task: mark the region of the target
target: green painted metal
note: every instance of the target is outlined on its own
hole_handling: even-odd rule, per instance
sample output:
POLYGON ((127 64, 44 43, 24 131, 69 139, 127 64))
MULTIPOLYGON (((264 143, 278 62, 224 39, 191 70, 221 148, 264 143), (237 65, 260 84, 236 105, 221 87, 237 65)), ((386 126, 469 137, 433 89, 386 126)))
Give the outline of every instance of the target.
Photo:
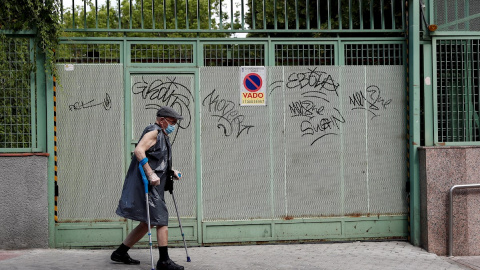
POLYGON ((382 216, 368 217, 320 218, 285 220, 263 220, 241 221, 225 221, 203 222, 203 230, 204 234, 203 243, 254 242, 292 241, 309 240, 313 241, 317 240, 344 241, 354 239, 373 239, 376 235, 378 239, 387 238, 405 239, 407 236, 407 220, 406 216, 382 216))
MULTIPOLYGON (((330 218, 259 221, 255 220, 244 222, 214 222, 207 223, 201 220, 203 215, 202 196, 202 175, 201 136, 200 131, 201 121, 200 117, 201 99, 199 92, 195 91, 195 163, 197 191, 196 219, 182 220, 182 225, 187 226, 189 244, 197 244, 227 242, 262 241, 292 241, 304 239, 319 239, 340 240, 394 237, 407 237, 406 216, 393 216, 342 218, 330 218), (378 233, 370 235, 362 233, 354 228, 368 228, 373 225, 378 233), (271 231, 270 238, 261 238, 265 223, 270 224, 271 231), (212 235, 212 227, 221 230, 225 235, 212 235), (318 232, 314 238, 305 237, 304 233, 309 232, 318 232), (240 232, 251 233, 252 237, 238 237, 240 232), (343 234, 337 235, 336 228, 340 228, 343 234), (319 233, 320 229, 326 229, 323 235, 319 233), (391 230, 392 226, 397 229, 391 230)), ((294 46, 300 43, 304 45, 326 44, 334 46, 333 51, 334 55, 333 59, 336 65, 344 65, 346 60, 341 60, 346 45, 355 44, 363 45, 372 44, 404 44, 403 38, 390 38, 382 42, 375 38, 358 38, 316 39, 302 38, 292 41, 287 39, 265 38, 230 40, 221 40, 213 38, 195 38, 163 39, 114 37, 106 39, 100 38, 72 38, 62 40, 61 44, 68 45, 91 44, 120 44, 120 63, 124 63, 125 107, 126 112, 131 111, 130 80, 131 74, 195 74, 195 89, 198 89, 200 84, 198 72, 198 67, 204 65, 205 52, 203 47, 209 44, 228 45, 235 44, 262 45, 264 49, 263 65, 275 66, 276 45, 283 45, 294 46), (187 64, 163 63, 132 63, 130 49, 132 44, 170 44, 189 45, 193 46, 194 57, 192 62, 187 64)), ((49 228, 55 235, 52 246, 59 247, 87 247, 97 245, 107 246, 118 244, 130 230, 134 228, 135 222, 127 221, 123 223, 108 222, 74 223, 51 223, 49 228), (95 238, 81 239, 80 235, 87 232, 94 235, 103 234, 109 237, 108 241, 100 240, 96 242, 95 238)), ((128 168, 129 159, 136 143, 131 133, 132 127, 131 113, 125 113, 125 167, 128 168)), ((178 237, 173 235, 175 224, 172 223, 171 239, 175 242, 178 237)), ((53 191, 49 189, 50 200, 53 200, 53 191)), ((49 179, 53 179, 54 175, 50 174, 49 179)), ((270 145, 270 150, 275 146, 270 145)))
MULTIPOLYGON (((18 34, 21 32, 13 32, 5 31, 6 36, 5 43, 7 49, 6 52, 14 63, 21 63, 23 58, 30 63, 39 72, 35 73, 33 70, 28 74, 24 74, 22 68, 19 64, 13 64, 14 70, 11 70, 11 75, 16 77, 16 84, 7 88, 4 86, 2 87, 5 91, 2 96, 3 114, 2 121, 0 124, 2 132, 2 139, 6 139, 1 142, 0 147, 0 152, 45 152, 46 148, 45 143, 45 86, 44 69, 45 57, 38 52, 42 51, 36 47, 35 39, 31 36, 26 34, 18 34), (8 114, 12 111, 12 115, 8 114)), ((25 31, 22 33, 29 33, 25 31)))
POLYGON ((435 144, 448 145, 472 145, 479 141, 479 133, 480 120, 477 103, 479 103, 477 90, 479 86, 476 63, 480 41, 477 36, 454 36, 450 37, 433 37, 433 58, 434 70, 438 70, 434 75, 434 96, 439 97, 435 99, 434 108, 434 127, 435 135, 434 140, 435 144))
POLYGON ((287 1, 283 2, 283 7, 279 7, 276 0, 272 3, 264 0, 249 1, 250 9, 246 11, 246 3, 242 0, 213 1, 209 0, 204 4, 197 1, 196 6, 190 4, 188 0, 164 1, 160 3, 153 0, 147 0, 123 2, 117 0, 116 5, 108 0, 102 4, 95 0, 92 11, 85 1, 82 7, 73 1, 66 6, 61 0, 60 16, 62 23, 66 24, 65 31, 72 32, 76 31, 85 32, 130 32, 164 32, 187 33, 240 32, 275 33, 295 29, 300 32, 363 32, 367 31, 380 32, 403 32, 405 27, 403 18, 405 14, 404 6, 405 0, 390 0, 388 4, 383 0, 374 5, 374 1, 369 1, 369 5, 358 1, 358 8, 354 6, 355 1, 345 0, 327 1, 326 5, 319 0, 300 2, 296 0, 293 4, 293 9, 289 9, 287 1), (106 26, 99 27, 99 5, 106 7, 106 26), (157 17, 163 21, 163 27, 157 27, 156 21, 151 19, 157 17), (89 11, 96 20, 91 23, 86 19, 89 11), (122 14, 121 10, 125 9, 124 5, 129 5, 129 14, 122 14), (227 4, 231 8, 227 11, 223 10, 222 4, 227 4), (122 20, 128 20, 129 26, 125 28, 122 24, 122 20), (82 21, 84 27, 78 27, 78 20, 82 21), (110 11, 115 12, 117 16, 110 17, 110 11), (370 17, 366 18, 363 13, 370 12, 370 17), (133 17, 139 13, 139 19, 135 21, 133 17), (235 26, 234 19, 240 21, 239 25, 235 26), (172 21, 173 26, 167 26, 167 21, 172 21), (274 18, 272 22, 267 21, 268 16, 274 18), (239 16, 235 18, 235 11, 239 11, 239 16), (173 16, 166 13, 172 9, 173 16), (191 27, 192 23, 197 23, 197 27, 191 27), (253 17, 249 10, 255 10, 253 17), (282 17, 283 21, 278 21, 278 16, 282 17), (201 18, 202 13, 209 15, 201 18), (206 3, 208 12, 204 12, 206 3), (246 16, 250 16, 250 21, 246 20, 246 16), (380 22, 375 24, 375 19, 380 22), (369 19, 368 23, 363 19, 369 19), (363 27, 368 24, 368 28, 363 27))
MULTIPOLYGON (((419 16, 409 15, 408 33, 409 31, 408 39, 409 61, 408 68, 409 70, 408 75, 409 79, 408 83, 409 91, 409 149, 409 163, 410 185, 410 230, 411 242, 416 246, 420 246, 420 187, 419 172, 418 149, 420 145, 420 63, 420 20, 419 16)), ((409 10, 409 14, 420 14, 420 5, 419 0, 410 1, 408 6, 409 10)))
POLYGON ((424 120, 425 126, 424 130, 425 142, 425 146, 433 146, 435 141, 434 136, 435 130, 433 123, 435 122, 434 117, 435 113, 434 112, 434 102, 436 99, 436 95, 433 94, 433 89, 434 81, 433 74, 434 66, 433 68, 434 62, 430 60, 433 59, 433 55, 432 48, 431 44, 423 44, 423 67, 424 79, 423 83, 424 91, 423 105, 424 111, 424 120), (430 84, 427 83, 430 82, 430 84))
POLYGON ((49 247, 55 247, 56 236, 55 231, 55 157, 55 125, 54 121, 55 117, 54 97, 53 78, 49 73, 47 82, 46 101, 45 100, 46 108, 46 129, 45 133, 47 138, 46 139, 46 150, 48 154, 49 152, 47 171, 47 189, 48 197, 47 195, 48 205, 48 221, 49 243, 49 247))

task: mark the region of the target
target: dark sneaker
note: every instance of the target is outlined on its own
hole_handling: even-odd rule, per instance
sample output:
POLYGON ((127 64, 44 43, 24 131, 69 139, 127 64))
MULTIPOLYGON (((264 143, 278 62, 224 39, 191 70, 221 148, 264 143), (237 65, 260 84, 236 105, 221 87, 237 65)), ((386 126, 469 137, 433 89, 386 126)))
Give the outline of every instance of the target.
POLYGON ((115 251, 114 251, 111 256, 111 260, 117 262, 121 262, 125 264, 132 264, 136 265, 140 264, 140 261, 133 259, 127 254, 129 253, 122 254, 115 251))
POLYGON ((156 270, 184 270, 184 267, 177 264, 170 259, 168 259, 168 260, 160 262, 159 260, 157 263, 156 270))

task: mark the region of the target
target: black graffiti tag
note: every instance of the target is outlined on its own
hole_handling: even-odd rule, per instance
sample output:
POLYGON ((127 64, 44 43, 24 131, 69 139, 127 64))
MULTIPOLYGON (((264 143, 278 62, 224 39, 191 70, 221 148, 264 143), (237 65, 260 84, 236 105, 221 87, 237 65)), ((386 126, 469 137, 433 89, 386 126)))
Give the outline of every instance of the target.
POLYGON ((94 99, 93 99, 87 102, 80 101, 73 104, 69 105, 69 110, 71 111, 75 111, 79 110, 93 107, 97 106, 102 105, 105 110, 109 110, 111 107, 111 99, 107 92, 103 101, 98 103, 92 103, 96 100, 94 99))
POLYGON ((221 129, 226 137, 231 136, 233 133, 238 138, 245 130, 247 135, 249 131, 254 125, 244 125, 245 116, 239 113, 234 102, 225 99, 221 99, 215 89, 207 95, 202 102, 202 106, 207 106, 210 113, 212 113, 211 116, 217 117, 218 121, 217 128, 221 129))
POLYGON ((381 92, 378 86, 372 85, 366 88, 366 95, 361 91, 356 92, 349 97, 350 104, 353 105, 352 110, 360 109, 365 110, 372 114, 371 119, 377 117, 382 110, 386 110, 388 105, 392 102, 392 98, 387 100, 381 96, 381 92))
POLYGON ((337 90, 339 86, 339 84, 335 82, 331 76, 325 72, 321 71, 317 71, 315 67, 314 69, 310 69, 306 72, 300 73, 292 73, 288 76, 288 80, 285 86, 290 89, 297 88, 302 89, 306 87, 316 89, 313 91, 309 91, 305 94, 309 94, 314 95, 311 97, 321 97, 317 95, 326 95, 326 92, 334 92, 338 96, 337 90))
POLYGON ((186 86, 176 81, 177 77, 167 77, 164 79, 156 79, 148 83, 142 75, 142 80, 133 84, 132 89, 132 93, 135 95, 141 95, 142 99, 154 102, 145 104, 145 109, 157 109, 161 107, 161 104, 174 108, 185 118, 179 122, 179 128, 184 129, 190 127, 192 115, 190 109, 190 102, 194 99, 190 89, 186 86))
POLYGON ((335 130, 340 130, 340 124, 346 123, 345 119, 341 113, 337 108, 333 108, 333 113, 329 115, 324 114, 323 108, 321 111, 317 111, 319 117, 313 116, 307 120, 303 120, 300 125, 300 127, 302 134, 301 136, 318 136, 311 142, 310 146, 314 144, 319 140, 327 136, 334 135, 338 135, 335 130))

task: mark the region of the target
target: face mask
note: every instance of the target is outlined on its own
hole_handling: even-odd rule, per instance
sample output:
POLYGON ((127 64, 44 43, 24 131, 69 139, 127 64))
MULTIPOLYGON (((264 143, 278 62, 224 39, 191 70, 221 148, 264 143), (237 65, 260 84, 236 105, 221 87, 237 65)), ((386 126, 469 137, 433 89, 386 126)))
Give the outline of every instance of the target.
POLYGON ((168 126, 165 130, 166 133, 168 134, 172 133, 175 129, 175 126, 173 125, 168 124, 168 126))

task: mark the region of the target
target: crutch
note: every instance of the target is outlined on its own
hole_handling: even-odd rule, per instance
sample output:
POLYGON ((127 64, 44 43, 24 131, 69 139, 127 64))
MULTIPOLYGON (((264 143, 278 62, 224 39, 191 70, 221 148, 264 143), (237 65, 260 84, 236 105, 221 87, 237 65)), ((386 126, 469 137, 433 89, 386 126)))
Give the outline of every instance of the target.
POLYGON ((146 157, 140 161, 139 166, 139 167, 144 185, 146 202, 147 217, 148 229, 149 242, 151 261, 151 270, 155 270, 154 263, 152 247, 152 239, 151 234, 150 217, 149 208, 148 189, 149 183, 148 181, 145 173, 143 167, 148 161, 146 157))
MULTIPOLYGON (((172 197, 177 215, 177 217, 179 225, 181 232, 182 237, 187 258, 187 262, 191 262, 191 260, 188 254, 188 252, 184 234, 183 231, 177 206, 175 198, 173 192, 173 183, 170 185, 170 189, 168 189, 168 190, 172 196, 172 197)), ((180 172, 178 175, 179 179, 181 176, 180 172)), ((170 181, 171 181, 174 182, 173 181, 170 177, 170 181)))

